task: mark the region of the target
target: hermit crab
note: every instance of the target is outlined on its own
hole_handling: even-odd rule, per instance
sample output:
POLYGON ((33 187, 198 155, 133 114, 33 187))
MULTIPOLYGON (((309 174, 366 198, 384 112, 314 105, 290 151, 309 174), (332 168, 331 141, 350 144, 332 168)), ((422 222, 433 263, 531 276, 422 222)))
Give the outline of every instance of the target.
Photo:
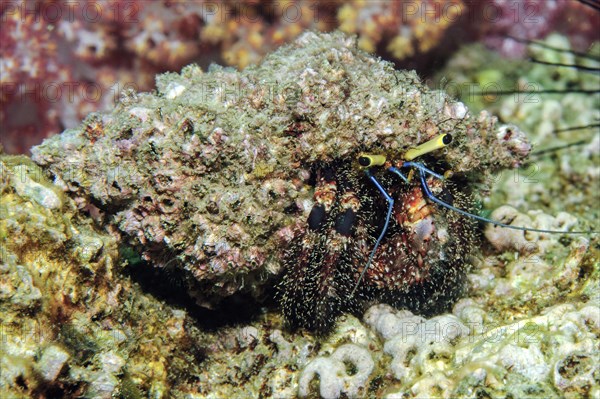
POLYGON ((241 293, 264 303, 274 285, 279 286, 279 302, 290 325, 326 332, 340 313, 360 308, 366 301, 378 300, 426 313, 441 310, 460 294, 467 258, 475 243, 477 214, 474 197, 492 173, 521 165, 532 149, 524 133, 514 126, 502 125, 488 111, 475 114, 442 91, 428 88, 414 71, 396 70, 393 65, 358 49, 356 39, 343 34, 306 32, 264 59, 262 64, 239 71, 215 67, 206 72, 194 65, 158 77, 156 93, 125 93, 111 112, 90 115, 81 126, 52 137, 32 150, 32 157, 76 202, 81 211, 89 214, 143 261, 135 263, 138 270, 150 268, 177 280, 176 286, 197 304, 210 309, 241 293))
POLYGON ((354 162, 335 162, 315 168, 314 205, 298 240, 288 250, 286 258, 287 269, 280 285, 280 297, 284 315, 292 327, 303 327, 321 333, 329 332, 340 312, 360 309, 361 302, 376 299, 423 314, 442 311, 454 302, 463 290, 469 255, 477 239, 476 221, 491 223, 497 227, 551 233, 580 234, 584 232, 564 232, 515 226, 476 215, 475 203, 463 182, 438 162, 429 166, 413 160, 452 143, 451 134, 442 134, 406 152, 399 160, 378 154, 359 154, 354 162))

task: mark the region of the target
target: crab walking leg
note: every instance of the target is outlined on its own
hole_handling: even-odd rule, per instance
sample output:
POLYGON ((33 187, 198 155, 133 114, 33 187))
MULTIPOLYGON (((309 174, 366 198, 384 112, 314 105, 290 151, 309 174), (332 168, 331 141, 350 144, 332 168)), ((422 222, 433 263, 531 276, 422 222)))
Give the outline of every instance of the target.
POLYGON ((285 258, 286 270, 279 288, 279 297, 286 323, 293 328, 305 328, 317 334, 325 334, 332 330, 338 316, 344 311, 352 311, 359 308, 359 294, 352 298, 350 294, 355 284, 355 271, 363 264, 369 249, 365 244, 369 242, 368 227, 362 225, 367 210, 362 209, 357 178, 351 168, 340 164, 319 169, 314 194, 315 203, 304 226, 298 228, 300 239, 293 242, 285 258))
MULTIPOLYGON (((326 232, 326 246, 322 252, 322 256, 313 273, 315 281, 315 299, 309 311, 310 316, 303 325, 317 333, 330 331, 337 317, 345 309, 356 309, 358 304, 349 293, 353 287, 354 282, 352 278, 357 263, 355 259, 360 259, 360 254, 356 248, 354 235, 360 207, 360 199, 351 191, 345 191, 340 195, 333 220, 333 224, 326 232)), ((348 190, 341 183, 341 189, 348 190)))
POLYGON ((323 168, 318 173, 317 181, 314 196, 315 203, 308 217, 300 239, 291 245, 286 256, 286 271, 279 287, 279 297, 285 319, 293 327, 303 327, 307 324, 306 320, 314 318, 315 311, 314 302, 317 296, 317 281, 316 276, 319 270, 319 266, 322 262, 322 255, 328 244, 326 238, 323 233, 332 225, 332 212, 338 189, 332 168, 323 168))

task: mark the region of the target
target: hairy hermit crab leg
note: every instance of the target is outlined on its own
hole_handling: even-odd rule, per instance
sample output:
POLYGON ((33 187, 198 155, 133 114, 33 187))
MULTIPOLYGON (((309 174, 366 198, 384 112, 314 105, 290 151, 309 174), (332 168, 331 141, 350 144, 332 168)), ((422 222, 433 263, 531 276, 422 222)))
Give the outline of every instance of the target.
POLYGON ((419 170, 419 174, 422 187, 427 197, 431 200, 439 205, 468 217, 497 226, 516 230, 555 234, 583 234, 598 233, 591 231, 565 231, 542 229, 530 228, 526 227, 509 225, 501 222, 470 213, 464 210, 455 207, 435 197, 427 183, 425 178, 425 174, 431 175, 441 180, 444 180, 443 176, 436 173, 425 167, 423 164, 415 162, 407 162, 402 166, 413 167, 419 170))
POLYGON ((369 169, 365 169, 365 173, 374 184, 378 190, 382 193, 388 203, 388 208, 384 226, 379 236, 373 249, 370 254, 368 261, 360 275, 358 280, 349 297, 353 297, 363 277, 371 263, 377 249, 387 230, 390 218, 393 210, 394 200, 385 190, 377 180, 372 174, 369 169))

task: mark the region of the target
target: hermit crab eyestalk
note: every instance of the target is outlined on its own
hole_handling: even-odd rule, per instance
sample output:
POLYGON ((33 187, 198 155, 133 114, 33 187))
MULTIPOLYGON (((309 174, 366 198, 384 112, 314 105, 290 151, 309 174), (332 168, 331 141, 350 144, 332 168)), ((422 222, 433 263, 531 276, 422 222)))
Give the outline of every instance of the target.
POLYGON ((441 134, 430 140, 418 146, 408 150, 403 156, 406 161, 410 161, 420 156, 424 155, 428 153, 444 147, 448 145, 452 142, 452 138, 451 134, 441 134))
POLYGON ((384 165, 386 161, 386 157, 384 155, 364 154, 360 154, 358 158, 358 162, 360 166, 366 168, 374 166, 380 166, 384 165))

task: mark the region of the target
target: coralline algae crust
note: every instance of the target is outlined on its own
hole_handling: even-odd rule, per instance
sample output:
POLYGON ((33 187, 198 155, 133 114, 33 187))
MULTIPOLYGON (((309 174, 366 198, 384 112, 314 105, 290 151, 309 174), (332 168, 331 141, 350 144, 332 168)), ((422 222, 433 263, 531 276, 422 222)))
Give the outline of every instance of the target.
POLYGON ((124 93, 119 104, 111 113, 90 115, 80 127, 55 136, 32 150, 34 161, 45 167, 78 204, 110 224, 155 265, 185 269, 189 288, 200 301, 212 302, 243 289, 258 295, 269 276, 280 272, 282 251, 293 237, 293 225, 304 222, 312 205, 312 189, 306 185, 313 163, 355 158, 359 151, 384 152, 393 157, 443 132, 451 132, 454 144, 433 154, 454 171, 478 180, 494 170, 518 165, 531 148, 522 133, 513 127, 508 135, 497 129, 495 118, 484 112, 470 116, 463 105, 423 85, 414 72, 396 71, 391 64, 358 50, 355 39, 339 34, 308 33, 267 57, 262 64, 240 71, 214 66, 206 74, 196 65, 187 66, 180 74, 170 73, 157 77, 157 93, 124 93))

